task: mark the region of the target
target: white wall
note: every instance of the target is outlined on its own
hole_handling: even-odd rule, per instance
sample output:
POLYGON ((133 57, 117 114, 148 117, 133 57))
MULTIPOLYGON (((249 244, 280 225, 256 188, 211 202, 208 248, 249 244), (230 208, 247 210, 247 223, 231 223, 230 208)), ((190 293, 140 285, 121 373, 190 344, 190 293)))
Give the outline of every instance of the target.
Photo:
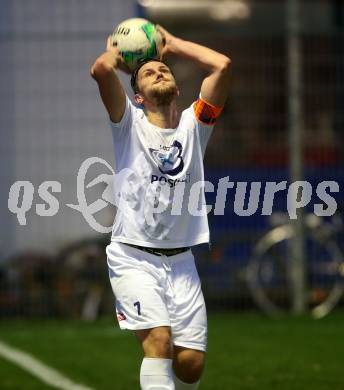
MULTIPOLYGON (((28 247, 54 249, 62 243, 87 234, 94 234, 80 213, 65 206, 66 203, 76 203, 76 174, 83 160, 92 156, 98 156, 113 164, 112 142, 106 115, 99 98, 96 84, 89 76, 90 63, 104 50, 107 36, 118 22, 134 15, 136 10, 134 0, 105 0, 97 1, 85 0, 59 1, 37 0, 4 0, 0 20, 0 57, 1 83, 0 97, 1 117, 0 121, 1 135, 0 177, 1 181, 1 226, 0 253, 6 254, 28 247), (7 210, 7 201, 10 185, 17 180, 28 180, 32 182, 36 190, 32 209, 26 214, 27 226, 20 226, 15 215, 7 210), (56 180, 62 183, 62 193, 57 195, 60 206, 58 214, 51 217, 36 216, 35 207, 36 202, 42 203, 37 196, 37 187, 45 180, 56 180)), ((112 215, 109 207, 103 217, 111 224, 112 215)), ((91 195, 95 196, 103 191, 100 185, 91 195)))

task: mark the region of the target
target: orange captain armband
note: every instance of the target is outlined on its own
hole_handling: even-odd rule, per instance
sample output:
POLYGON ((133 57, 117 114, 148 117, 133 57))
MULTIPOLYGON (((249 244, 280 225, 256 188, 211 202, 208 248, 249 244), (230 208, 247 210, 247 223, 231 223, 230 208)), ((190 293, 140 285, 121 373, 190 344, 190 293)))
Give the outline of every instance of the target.
POLYGON ((193 106, 195 115, 197 120, 204 124, 209 125, 213 125, 215 124, 217 119, 221 113, 223 108, 223 106, 219 107, 211 104, 202 99, 202 97, 199 97, 197 101, 195 102, 193 106))

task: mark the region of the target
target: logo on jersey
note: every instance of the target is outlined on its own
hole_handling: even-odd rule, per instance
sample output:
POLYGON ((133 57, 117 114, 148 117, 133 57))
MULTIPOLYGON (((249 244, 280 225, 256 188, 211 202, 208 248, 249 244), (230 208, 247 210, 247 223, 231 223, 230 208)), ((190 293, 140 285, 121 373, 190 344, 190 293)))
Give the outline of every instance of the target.
POLYGON ((176 186, 177 184, 182 183, 189 183, 190 181, 190 173, 187 173, 184 177, 176 179, 168 178, 164 176, 151 175, 151 183, 158 182, 163 185, 166 184, 168 184, 170 188, 172 188, 176 186))
POLYGON ((169 175, 174 176, 181 172, 184 167, 184 162, 182 156, 182 152, 183 148, 180 142, 175 140, 170 147, 163 148, 167 150, 158 150, 150 148, 149 150, 153 158, 157 164, 159 169, 161 173, 169 175))
POLYGON ((117 312, 117 317, 118 321, 121 321, 126 320, 126 316, 121 312, 117 312))

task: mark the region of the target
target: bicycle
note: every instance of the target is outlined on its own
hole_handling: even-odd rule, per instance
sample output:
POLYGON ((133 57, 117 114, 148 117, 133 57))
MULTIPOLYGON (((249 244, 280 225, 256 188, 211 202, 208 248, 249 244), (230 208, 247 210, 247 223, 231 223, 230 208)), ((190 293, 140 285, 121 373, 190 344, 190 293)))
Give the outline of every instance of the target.
MULTIPOLYGON (((340 301, 344 291, 344 259, 342 250, 338 244, 337 235, 343 232, 343 223, 340 215, 334 215, 329 221, 314 214, 305 214, 304 219, 306 266, 306 305, 313 317, 319 319, 330 313, 340 301)), ((286 214, 276 214, 271 215, 272 228, 259 239, 254 248, 246 270, 246 279, 249 290, 257 306, 269 315, 280 315, 291 310, 291 293, 292 285, 290 269, 291 263, 288 259, 288 247, 294 235, 294 231, 291 222, 286 214)))

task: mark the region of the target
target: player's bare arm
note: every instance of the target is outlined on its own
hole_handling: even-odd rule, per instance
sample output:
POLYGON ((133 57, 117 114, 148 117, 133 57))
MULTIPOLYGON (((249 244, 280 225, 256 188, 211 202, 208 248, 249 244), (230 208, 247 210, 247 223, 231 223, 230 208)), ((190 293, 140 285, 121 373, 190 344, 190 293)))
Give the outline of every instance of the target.
POLYGON ((111 120, 116 123, 122 119, 125 109, 125 93, 120 81, 115 71, 119 69, 129 74, 129 71, 122 58, 117 48, 112 46, 111 37, 108 37, 106 51, 98 57, 92 66, 90 71, 91 75, 97 82, 102 100, 109 114, 111 120))
POLYGON ((176 55, 192 61, 204 69, 208 74, 202 82, 201 91, 202 98, 209 103, 215 106, 223 106, 229 93, 229 86, 231 62, 230 58, 207 47, 175 37, 159 25, 158 29, 164 37, 165 44, 161 54, 164 57, 170 55, 176 55))

